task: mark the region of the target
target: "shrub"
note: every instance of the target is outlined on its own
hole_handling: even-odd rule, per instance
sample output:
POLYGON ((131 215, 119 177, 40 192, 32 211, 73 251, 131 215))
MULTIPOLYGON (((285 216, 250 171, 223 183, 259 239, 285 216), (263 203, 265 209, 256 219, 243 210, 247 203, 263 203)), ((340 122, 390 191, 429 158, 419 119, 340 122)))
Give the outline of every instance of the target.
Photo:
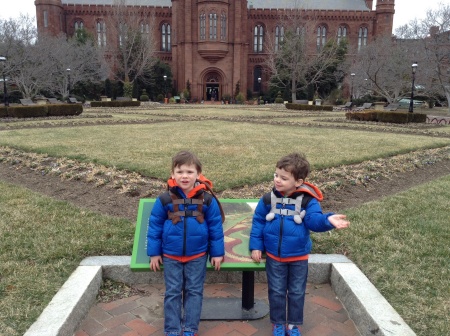
POLYGON ((9 107, 8 110, 8 117, 17 118, 25 118, 46 117, 47 115, 47 106, 45 105, 37 105, 35 106, 19 106, 9 107))
POLYGON ((144 90, 143 88, 142 93, 140 97, 140 101, 149 101, 149 96, 148 96, 145 88, 144 90))
POLYGON ((237 103, 242 104, 244 103, 245 99, 244 95, 241 93, 239 93, 236 97, 236 99, 237 103))
POLYGON ((159 102, 163 102, 164 101, 164 97, 163 94, 158 94, 157 97, 157 101, 159 102))
POLYGON ((47 115, 50 116, 61 116, 78 115, 82 113, 83 109, 82 105, 80 104, 53 104, 51 105, 46 105, 48 113, 47 115))
POLYGON ((7 117, 7 108, 3 106, 1 106, 0 109, 0 118, 4 118, 7 117))
POLYGON ((91 102, 91 107, 133 107, 140 106, 140 101, 120 101, 114 100, 116 101, 95 101, 91 102))
POLYGON ((285 105, 287 109, 294 110, 301 110, 320 111, 333 111, 333 106, 329 105, 314 105, 302 104, 288 103, 285 105))
POLYGON ((373 111, 355 112, 346 112, 346 119, 350 120, 363 121, 370 121, 392 123, 426 123, 426 114, 416 113, 403 112, 391 111, 379 111, 371 110, 373 111))

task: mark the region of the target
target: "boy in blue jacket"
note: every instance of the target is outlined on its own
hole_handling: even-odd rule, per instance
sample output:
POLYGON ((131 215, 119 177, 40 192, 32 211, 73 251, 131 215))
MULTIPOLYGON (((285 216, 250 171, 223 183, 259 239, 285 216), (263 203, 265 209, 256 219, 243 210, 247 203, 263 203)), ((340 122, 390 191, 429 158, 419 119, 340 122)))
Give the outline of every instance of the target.
POLYGON ((180 335, 189 336, 197 335, 202 305, 204 281, 208 254, 211 258, 211 265, 218 271, 225 255, 224 247, 223 220, 219 203, 212 194, 207 192, 212 187, 212 183, 201 174, 202 168, 201 163, 195 155, 187 151, 182 151, 173 156, 171 177, 168 181, 168 191, 160 195, 155 202, 150 215, 147 237, 147 253, 150 257, 150 269, 154 271, 160 270, 160 265, 164 263, 164 278, 165 284, 164 313, 165 317, 164 326, 165 335, 170 336, 180 335))
POLYGON ((301 336, 299 325, 303 325, 303 313, 308 270, 308 255, 311 251, 312 243, 309 231, 322 232, 335 228, 340 229, 348 227, 350 223, 346 219, 345 215, 329 213, 324 215, 319 202, 323 199, 322 194, 316 186, 304 181, 309 173, 309 163, 304 155, 300 153, 292 153, 282 158, 277 162, 274 177, 274 186, 272 192, 263 196, 255 209, 249 243, 252 259, 257 262, 261 261, 262 253, 266 251, 266 270, 268 285, 268 294, 273 336, 301 336))

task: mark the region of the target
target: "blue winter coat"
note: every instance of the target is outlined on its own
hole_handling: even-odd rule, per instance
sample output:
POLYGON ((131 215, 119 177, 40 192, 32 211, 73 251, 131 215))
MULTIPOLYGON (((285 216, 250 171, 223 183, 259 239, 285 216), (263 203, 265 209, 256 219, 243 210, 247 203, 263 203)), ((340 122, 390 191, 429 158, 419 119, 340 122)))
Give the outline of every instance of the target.
MULTIPOLYGON (((220 208, 215 198, 204 190, 200 190, 199 193, 203 193, 204 201, 202 207, 202 212, 204 216, 203 224, 199 222, 196 217, 186 216, 181 216, 181 221, 175 224, 168 217, 168 212, 174 212, 174 206, 172 202, 168 203, 161 201, 168 198, 168 192, 159 196, 155 202, 150 215, 147 236, 147 256, 155 256, 166 254, 177 256, 190 256, 204 252, 208 252, 211 257, 215 257, 224 256, 224 238, 220 208)), ((189 210, 196 211, 198 206, 194 204, 185 205, 180 203, 179 211, 189 210)), ((170 189, 180 198, 186 198, 183 192, 177 187, 170 189)))
MULTIPOLYGON (((270 221, 266 221, 266 216, 271 210, 271 203, 266 204, 263 196, 259 201, 254 213, 249 244, 249 250, 256 250, 265 251, 275 256, 283 258, 301 256, 309 254, 312 247, 312 242, 310 238, 310 231, 321 232, 327 231, 334 228, 327 218, 334 213, 323 214, 320 204, 315 195, 313 196, 302 210, 307 210, 301 224, 295 223, 292 215, 285 215, 275 214, 275 218, 270 221)), ((294 204, 284 204, 285 209, 294 210, 294 204)), ((277 197, 283 197, 274 187, 273 191, 277 197)), ((300 195, 300 192, 296 192, 288 197, 295 198, 300 195)), ((277 204, 277 209, 281 208, 282 204, 277 204)))

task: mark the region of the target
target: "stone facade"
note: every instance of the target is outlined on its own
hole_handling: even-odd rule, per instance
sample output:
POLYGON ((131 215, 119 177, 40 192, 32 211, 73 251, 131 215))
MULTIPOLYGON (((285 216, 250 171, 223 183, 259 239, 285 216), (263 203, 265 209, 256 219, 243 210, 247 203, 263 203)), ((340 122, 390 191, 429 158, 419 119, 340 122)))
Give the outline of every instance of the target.
MULTIPOLYGON (((239 82, 241 92, 245 95, 248 89, 256 93, 267 90, 268 75, 262 70, 266 54, 266 44, 269 36, 275 36, 281 18, 291 13, 300 11, 305 19, 313 22, 311 45, 311 53, 316 49, 318 28, 324 28, 326 39, 336 37, 340 28, 345 30, 345 36, 348 40, 351 52, 356 52, 360 46, 369 43, 378 36, 390 36, 392 32, 395 0, 377 0, 376 10, 372 10, 374 0, 190 0, 122 0, 144 22, 150 16, 155 18, 158 47, 158 57, 172 68, 175 89, 180 92, 184 89, 188 80, 191 84, 191 93, 194 98, 207 100, 222 99, 223 95, 233 95, 239 82)), ((117 0, 35 0, 38 31, 42 33, 56 34, 65 33, 71 36, 80 25, 95 36, 99 45, 117 43, 117 37, 108 34, 108 26, 101 26, 113 12, 112 7, 117 0)))

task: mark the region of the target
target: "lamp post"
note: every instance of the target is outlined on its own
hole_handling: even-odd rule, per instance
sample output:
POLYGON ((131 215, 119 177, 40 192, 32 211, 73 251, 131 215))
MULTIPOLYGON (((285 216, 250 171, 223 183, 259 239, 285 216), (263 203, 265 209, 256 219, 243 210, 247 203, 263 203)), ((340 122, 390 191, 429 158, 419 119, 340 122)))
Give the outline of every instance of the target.
POLYGON ((354 81, 355 73, 351 73, 350 76, 351 74, 351 95, 350 99, 351 97, 350 101, 353 102, 353 93, 354 81))
POLYGON ((3 56, 0 56, 0 62, 4 63, 3 64, 3 68, 2 73, 3 78, 4 94, 4 105, 5 107, 9 106, 9 102, 8 98, 6 82, 5 73, 6 62, 7 58, 3 56))
POLYGON ((411 95, 409 108, 409 112, 412 113, 413 111, 413 106, 414 92, 414 88, 415 76, 416 70, 418 66, 417 62, 414 62, 412 65, 412 82, 411 95))
POLYGON ((258 77, 258 87, 259 91, 258 104, 259 106, 262 97, 261 82, 262 79, 260 78, 262 77, 258 77))
MULTIPOLYGON (((164 80, 164 86, 165 96, 165 100, 167 97, 167 75, 165 75, 163 76, 164 80)), ((165 102, 166 104, 166 101, 165 102)))
POLYGON ((66 71, 67 71, 68 79, 68 97, 70 97, 70 92, 71 88, 70 83, 70 73, 71 69, 69 68, 67 68, 66 71))

